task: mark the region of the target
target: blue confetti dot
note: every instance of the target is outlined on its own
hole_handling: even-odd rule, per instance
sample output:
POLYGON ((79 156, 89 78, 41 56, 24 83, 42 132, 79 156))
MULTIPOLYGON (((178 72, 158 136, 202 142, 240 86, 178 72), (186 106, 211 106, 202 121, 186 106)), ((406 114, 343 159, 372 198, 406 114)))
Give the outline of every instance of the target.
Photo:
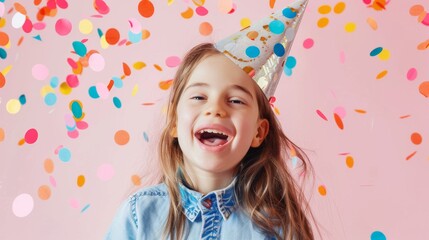
POLYGON ((51 106, 55 105, 55 104, 57 100, 57 96, 53 93, 50 93, 46 94, 46 95, 44 99, 46 105, 51 106))
POLYGON ((386 240, 386 237, 382 232, 378 231, 374 231, 371 235, 371 240, 386 240))
POLYGON ((120 99, 116 97, 113 97, 113 102, 116 108, 117 106, 118 109, 122 107, 122 104, 120 99))
POLYGON ((72 43, 73 47, 73 48, 76 53, 77 54, 81 57, 84 57, 85 56, 87 52, 87 48, 86 47, 82 42, 78 41, 75 41, 72 43))
POLYGON ((137 43, 141 41, 142 39, 142 32, 136 34, 130 31, 128 33, 128 37, 129 41, 133 43, 137 43))
POLYGON ((284 70, 285 75, 287 76, 291 76, 292 74, 292 69, 285 67, 284 70))
POLYGON ((73 114, 73 115, 76 119, 80 119, 81 118, 83 113, 82 110, 81 106, 80 105, 77 101, 73 101, 71 105, 71 110, 73 114))
POLYGON ((81 212, 81 213, 85 212, 90 206, 90 204, 85 205, 82 209, 81 212))
POLYGON ((66 125, 66 129, 70 132, 74 131, 76 128, 76 123, 75 123, 71 126, 66 125))
POLYGON ((378 56, 376 55, 380 54, 383 49, 382 47, 378 47, 374 49, 370 52, 370 56, 374 57, 372 56, 378 56))
POLYGON ((32 37, 37 40, 42 41, 41 36, 39 35, 34 36, 32 37))
POLYGON ((55 76, 53 77, 52 77, 50 81, 50 85, 52 88, 56 88, 59 84, 59 78, 55 76))
POLYGON ((95 86, 91 86, 88 91, 88 92, 91 98, 92 97, 94 99, 96 99, 100 97, 97 91, 95 86))
POLYGON ((25 105, 26 103, 26 97, 24 94, 20 95, 19 100, 19 102, 22 104, 20 105, 25 105))
POLYGON ((122 88, 123 86, 123 80, 121 78, 117 77, 113 77, 112 79, 114 82, 114 86, 117 88, 122 88))
POLYGON ((148 136, 146 132, 143 132, 143 136, 145 141, 148 142, 149 142, 149 140, 148 136))
POLYGON ((246 51, 246 55, 250 58, 255 58, 259 56, 260 52, 259 48, 255 46, 251 46, 247 47, 246 51))
POLYGON ((282 34, 284 32, 285 28, 285 27, 284 23, 278 20, 274 20, 269 24, 269 28, 272 33, 277 34, 282 34))
POLYGON ((285 50, 282 44, 281 43, 277 43, 274 45, 274 49, 273 49, 275 54, 279 57, 280 57, 284 56, 285 52, 285 50))
POLYGON ((2 59, 6 59, 7 55, 7 52, 2 48, 0 48, 0 58, 2 59))
POLYGON ((101 37, 103 36, 103 33, 101 29, 99 28, 98 27, 97 32, 100 38, 101 37))
POLYGON ((69 149, 62 147, 59 151, 59 157, 62 162, 69 162, 71 158, 71 153, 69 149))
POLYGON ((285 64, 287 68, 292 69, 295 67, 297 62, 296 63, 296 58, 292 56, 288 56, 285 64))
POLYGON ((295 18, 297 14, 290 8, 284 8, 282 12, 285 17, 288 18, 295 18))

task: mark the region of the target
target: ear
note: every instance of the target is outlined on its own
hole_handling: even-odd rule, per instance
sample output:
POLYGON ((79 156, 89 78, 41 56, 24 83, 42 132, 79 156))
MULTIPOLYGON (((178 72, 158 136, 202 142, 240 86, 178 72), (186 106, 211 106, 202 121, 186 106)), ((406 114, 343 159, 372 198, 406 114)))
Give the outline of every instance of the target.
POLYGON ((267 119, 262 119, 258 120, 258 127, 256 136, 254 137, 250 146, 255 148, 260 146, 264 140, 268 133, 269 129, 269 123, 267 119))
POLYGON ((178 137, 177 134, 177 127, 175 126, 170 130, 170 134, 173 138, 177 138, 178 137))

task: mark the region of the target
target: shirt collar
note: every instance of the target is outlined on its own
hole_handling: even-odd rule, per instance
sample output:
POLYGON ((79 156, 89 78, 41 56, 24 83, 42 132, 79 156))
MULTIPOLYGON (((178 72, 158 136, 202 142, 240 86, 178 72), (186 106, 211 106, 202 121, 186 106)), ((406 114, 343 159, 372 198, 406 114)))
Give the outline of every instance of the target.
POLYGON ((236 179, 234 178, 230 185, 222 189, 213 191, 205 195, 194 190, 190 189, 183 184, 179 182, 179 187, 183 209, 186 217, 192 222, 202 213, 201 206, 204 200, 208 198, 212 198, 216 199, 218 211, 219 211, 225 221, 229 218, 233 211, 236 209, 237 205, 235 193, 235 185, 236 179))

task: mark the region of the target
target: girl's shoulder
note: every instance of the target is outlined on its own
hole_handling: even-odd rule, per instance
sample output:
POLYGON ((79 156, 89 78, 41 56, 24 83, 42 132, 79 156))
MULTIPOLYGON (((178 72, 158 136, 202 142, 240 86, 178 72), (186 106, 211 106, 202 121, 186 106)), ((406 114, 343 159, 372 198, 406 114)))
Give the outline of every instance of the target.
POLYGON ((144 187, 138 190, 131 195, 128 199, 130 203, 140 201, 144 199, 152 199, 163 198, 168 197, 168 193, 166 185, 163 183, 161 183, 156 185, 144 187))

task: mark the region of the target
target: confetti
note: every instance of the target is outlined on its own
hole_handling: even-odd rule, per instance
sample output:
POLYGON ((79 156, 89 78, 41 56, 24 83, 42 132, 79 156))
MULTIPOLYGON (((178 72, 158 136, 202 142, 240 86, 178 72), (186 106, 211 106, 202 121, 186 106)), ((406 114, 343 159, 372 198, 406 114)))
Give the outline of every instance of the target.
POLYGON ((429 81, 424 81, 426 82, 422 82, 419 86, 419 91, 424 97, 428 98, 429 96, 429 81))
POLYGON ((16 114, 20 111, 21 107, 21 105, 19 101, 20 100, 14 99, 10 99, 6 104, 6 109, 8 113, 12 114, 16 114))
POLYGON ((349 33, 354 32, 356 29, 356 24, 352 22, 348 23, 345 25, 345 31, 349 33))
POLYGON ((41 200, 47 200, 49 199, 51 195, 51 191, 50 187, 46 185, 43 185, 39 187, 38 191, 38 195, 41 200))
POLYGON ((324 185, 320 185, 318 188, 318 191, 321 196, 326 196, 327 192, 326 187, 324 185))
POLYGON ((87 35, 91 33, 93 29, 93 25, 91 21, 87 19, 82 19, 79 23, 79 31, 83 34, 87 35))
POLYGON ((243 18, 240 20, 240 24, 241 28, 246 28, 250 26, 251 24, 251 20, 248 18, 243 18))
POLYGON ((323 119, 323 120, 328 121, 327 117, 319 110, 316 110, 317 115, 323 119))
POLYGON ((0 46, 6 46, 9 42, 9 37, 7 33, 3 32, 0 31, 0 46))
POLYGON ((129 142, 130 138, 130 137, 129 133, 125 130, 119 130, 115 133, 114 138, 114 140, 116 144, 121 145, 125 145, 129 142))
POLYGON ((49 174, 53 173, 54 169, 54 162, 50 159, 49 158, 45 160, 44 163, 44 168, 45 172, 49 174))
POLYGON ((197 15, 202 16, 204 16, 208 14, 208 10, 203 6, 198 6, 195 10, 195 13, 196 11, 197 15))
POLYGON ((85 45, 80 41, 74 41, 72 44, 73 48, 76 53, 77 54, 81 57, 84 57, 87 53, 87 49, 85 45))
POLYGON ((97 12, 103 15, 108 14, 110 10, 109 6, 102 0, 95 0, 94 3, 94 7, 97 12))
POLYGON ((0 142, 4 141, 5 137, 5 133, 3 128, 0 128, 0 142))
POLYGON ((388 71, 386 70, 385 70, 381 71, 381 72, 377 74, 376 78, 377 80, 381 79, 387 75, 388 71))
POLYGON ((119 109, 122 107, 122 104, 120 99, 116 97, 114 97, 113 100, 114 106, 119 109))
POLYGON ((181 60, 178 56, 172 56, 168 57, 165 61, 165 64, 169 67, 176 67, 180 64, 181 60))
POLYGON ((411 134, 411 142, 416 145, 418 145, 422 143, 422 136, 419 134, 421 133, 415 132, 411 134))
POLYGON ((233 8, 233 4, 232 0, 218 0, 218 8, 221 13, 226 13, 226 14, 230 12, 233 8))
POLYGON ((44 65, 42 64, 37 64, 33 66, 32 71, 32 76, 37 80, 44 80, 48 77, 49 73, 49 69, 44 65))
POLYGON ((136 62, 133 64, 133 68, 137 70, 140 70, 144 68, 145 66, 146 68, 146 64, 144 62, 138 61, 140 62, 136 62))
POLYGON ((105 36, 106 42, 111 45, 113 45, 117 44, 120 38, 120 34, 118 30, 115 28, 111 28, 106 31, 105 36))
POLYGON ((334 7, 334 13, 339 14, 340 14, 345 10, 346 6, 347 5, 343 2, 338 2, 334 7))
POLYGON ((150 18, 154 13, 154 6, 151 1, 147 0, 141 0, 138 5, 138 11, 141 16, 146 18, 150 18))
POLYGON ((58 155, 60 160, 65 163, 69 162, 71 159, 71 153, 69 149, 64 147, 63 146, 60 150, 59 148, 58 155))
POLYGON ((93 71, 98 72, 102 71, 104 69, 105 65, 105 61, 102 55, 98 53, 94 53, 89 57, 88 62, 89 66, 93 71))
POLYGON ((414 151, 414 152, 407 156, 406 159, 407 161, 411 159, 417 152, 418 151, 414 151))
POLYGON ((26 131, 28 132, 25 133, 25 137, 24 138, 26 143, 30 144, 34 144, 37 141, 38 137, 38 131, 36 129, 32 128, 26 131))
POLYGON ((312 48, 314 44, 314 40, 312 38, 309 38, 305 39, 303 43, 303 47, 306 49, 308 49, 312 48))
POLYGON ((368 17, 367 20, 368 25, 374 30, 377 30, 378 29, 378 25, 376 21, 374 21, 376 20, 370 17, 368 17))
POLYGON ((26 193, 23 193, 19 195, 13 200, 12 209, 13 214, 17 217, 25 217, 29 215, 33 210, 34 206, 34 201, 32 196, 26 193))
POLYGON ((132 175, 131 178, 132 183, 136 186, 140 186, 141 184, 141 178, 137 175, 132 175))
POLYGON ((319 5, 318 12, 321 14, 329 14, 331 11, 331 6, 327 5, 321 5, 320 7, 319 5))
POLYGON ((354 160, 352 156, 347 156, 346 159, 346 164, 348 168, 353 168, 354 164, 354 160))
POLYGON ((372 238, 369 240, 386 240, 386 236, 384 235, 385 234, 379 231, 375 231, 371 234, 370 238, 372 238))
POLYGON ((23 14, 19 12, 17 12, 13 15, 12 20, 12 27, 16 29, 20 29, 24 24, 26 19, 26 16, 23 14))
POLYGON ((319 19, 317 23, 317 25, 319 28, 323 28, 327 26, 329 23, 329 19, 325 17, 323 17, 319 19))
POLYGON ((79 187, 83 187, 85 183, 85 177, 84 175, 80 175, 78 176, 76 182, 77 180, 77 186, 79 187))
POLYGON ((334 113, 334 118, 337 125, 339 129, 343 130, 344 129, 344 125, 342 120, 340 116, 338 114, 334 113))
POLYGON ((171 86, 173 82, 173 80, 168 80, 166 81, 162 81, 159 83, 159 87, 163 90, 168 90, 171 86))
POLYGON ((90 204, 85 205, 81 210, 81 213, 85 212, 90 206, 90 204))
POLYGON ((212 33, 213 29, 212 25, 208 22, 202 22, 199 27, 199 30, 200 34, 204 36, 208 36, 212 33))
POLYGON ((185 11, 181 13, 181 15, 184 19, 188 19, 192 18, 194 11, 192 8, 188 7, 186 11, 185 9, 185 11))
POLYGON ((68 19, 62 18, 60 19, 58 19, 55 24, 55 29, 57 33, 61 36, 65 36, 69 34, 70 33, 72 29, 72 25, 70 21, 68 19))

